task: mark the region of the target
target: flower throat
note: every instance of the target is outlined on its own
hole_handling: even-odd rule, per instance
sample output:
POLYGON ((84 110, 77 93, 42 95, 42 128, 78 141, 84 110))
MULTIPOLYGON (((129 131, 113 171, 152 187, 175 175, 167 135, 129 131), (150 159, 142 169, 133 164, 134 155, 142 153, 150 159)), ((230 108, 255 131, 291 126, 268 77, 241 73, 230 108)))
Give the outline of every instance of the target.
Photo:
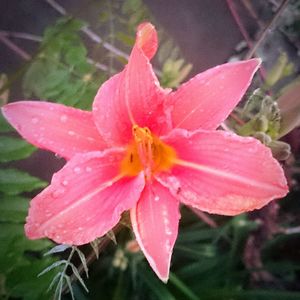
POLYGON ((169 170, 174 164, 176 157, 176 153, 173 148, 162 141, 157 137, 151 133, 150 129, 146 127, 140 127, 137 125, 133 125, 132 129, 133 141, 128 145, 125 157, 124 158, 121 163, 121 173, 127 176, 135 176, 142 171, 144 171, 146 179, 150 179, 154 173, 165 171, 169 170))

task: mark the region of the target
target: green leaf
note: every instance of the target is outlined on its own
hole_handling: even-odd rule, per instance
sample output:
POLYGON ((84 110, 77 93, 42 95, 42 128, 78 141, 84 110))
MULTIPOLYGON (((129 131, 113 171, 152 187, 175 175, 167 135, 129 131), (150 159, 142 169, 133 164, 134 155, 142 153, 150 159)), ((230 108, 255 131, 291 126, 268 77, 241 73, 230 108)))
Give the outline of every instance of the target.
POLYGON ((151 274, 150 273, 147 269, 143 269, 139 274, 139 275, 149 288, 156 296, 158 300, 174 300, 176 299, 170 292, 166 287, 164 284, 163 284, 156 278, 151 274))
POLYGON ((47 273, 53 269, 57 267, 63 265, 68 264, 70 263, 66 260, 59 260, 61 261, 57 261, 52 264, 51 265, 47 267, 38 274, 38 278, 39 277, 47 273))
POLYGON ((11 126, 10 125, 7 121, 2 114, 1 112, 0 114, 0 133, 4 133, 14 131, 13 127, 11 126))
POLYGON ((199 299, 190 288, 183 283, 174 273, 170 273, 170 282, 178 288, 186 297, 186 299, 196 300, 200 300, 199 299))
POLYGON ((3 136, 0 140, 0 162, 8 162, 10 161, 23 159, 28 157, 37 149, 25 141, 18 138, 9 137, 3 136))
POLYGON ((28 200, 29 199, 18 196, 5 196, 0 198, 0 208, 1 212, 0 217, 0 222, 3 222, 24 223, 26 215, 27 215, 28 207, 28 200))
POLYGON ((281 95, 277 100, 278 106, 280 110, 281 118, 281 124, 280 128, 279 137, 284 136, 296 127, 300 125, 300 77, 299 77, 287 86, 282 90, 281 95))
POLYGON ((78 247, 75 246, 73 247, 77 253, 79 257, 85 272, 87 278, 89 277, 88 270, 87 262, 84 254, 78 247))
POLYGON ((84 282, 84 281, 78 271, 74 264, 70 263, 69 264, 70 267, 71 265, 72 271, 82 286, 85 290, 86 292, 90 292, 89 291, 84 282))
POLYGON ((0 172, 0 192, 11 195, 15 195, 24 192, 28 192, 40 188, 44 187, 48 184, 36 177, 34 177, 25 172, 10 168, 12 169, 1 169, 0 172))
POLYGON ((44 256, 52 255, 53 254, 63 252, 67 249, 68 249, 72 246, 68 245, 62 244, 60 245, 58 245, 54 247, 45 253, 44 252, 44 256))

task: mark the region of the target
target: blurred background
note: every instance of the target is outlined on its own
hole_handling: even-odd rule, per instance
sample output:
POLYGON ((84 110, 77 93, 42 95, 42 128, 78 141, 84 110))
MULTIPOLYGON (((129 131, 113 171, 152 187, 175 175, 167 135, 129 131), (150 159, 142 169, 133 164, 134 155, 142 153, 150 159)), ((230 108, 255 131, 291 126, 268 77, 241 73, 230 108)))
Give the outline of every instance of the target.
POLYGON ((173 88, 200 72, 222 63, 254 57, 262 58, 263 66, 243 102, 225 124, 238 134, 255 136, 272 149, 273 154, 284 166, 291 191, 285 199, 271 204, 259 211, 231 218, 211 216, 182 207, 181 226, 173 255, 170 282, 166 285, 160 282, 151 271, 135 243, 127 222, 93 244, 78 248, 60 246, 47 255, 42 256, 56 245, 46 240, 32 242, 27 240, 22 230, 27 212, 29 199, 36 195, 65 163, 63 159, 49 152, 36 149, 19 138, 1 116, 0 123, 1 138, 0 143, 0 293, 1 299, 53 299, 54 295, 58 299, 155 299, 300 299, 300 206, 299 202, 300 96, 300 2, 293 0, 212 0, 163 0, 84 0, 0 0, 0 100, 1 106, 8 102, 26 99, 39 99, 61 103, 83 109, 90 109, 93 98, 100 85, 112 75, 120 71, 125 64, 135 39, 135 31, 138 24, 148 20, 155 25, 159 34, 159 51, 152 61, 162 86, 173 88), (62 260, 69 258, 78 273, 71 267, 64 268, 62 260), (85 266, 89 267, 89 279, 85 274, 85 266), (84 290, 82 279, 90 292, 84 290), (36 276, 44 270, 48 271, 41 276, 36 276), (266 123, 261 128, 261 119, 266 123))

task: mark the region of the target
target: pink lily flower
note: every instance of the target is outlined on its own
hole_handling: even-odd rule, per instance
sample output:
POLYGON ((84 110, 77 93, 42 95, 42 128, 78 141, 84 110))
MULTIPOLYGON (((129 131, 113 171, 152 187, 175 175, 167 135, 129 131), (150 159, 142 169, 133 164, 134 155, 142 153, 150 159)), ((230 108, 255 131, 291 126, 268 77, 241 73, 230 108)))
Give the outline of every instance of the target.
POLYGON ((40 148, 50 150, 67 159, 66 165, 54 175, 51 184, 32 200, 25 228, 26 235, 31 239, 47 237, 58 243, 78 245, 85 244, 105 234, 118 223, 123 212, 129 210, 133 230, 139 245, 150 265, 162 281, 168 281, 171 256, 178 232, 179 202, 206 212, 230 216, 261 208, 272 200, 286 195, 288 189, 282 168, 272 156, 271 151, 257 140, 250 137, 241 137, 231 133, 216 129, 238 103, 248 87, 255 72, 261 63, 259 59, 224 64, 199 74, 174 91, 161 88, 149 62, 157 50, 157 34, 152 24, 144 23, 139 26, 136 41, 125 69, 103 84, 96 95, 92 112, 85 111, 47 102, 27 101, 12 103, 1 108, 5 117, 27 141, 40 148))

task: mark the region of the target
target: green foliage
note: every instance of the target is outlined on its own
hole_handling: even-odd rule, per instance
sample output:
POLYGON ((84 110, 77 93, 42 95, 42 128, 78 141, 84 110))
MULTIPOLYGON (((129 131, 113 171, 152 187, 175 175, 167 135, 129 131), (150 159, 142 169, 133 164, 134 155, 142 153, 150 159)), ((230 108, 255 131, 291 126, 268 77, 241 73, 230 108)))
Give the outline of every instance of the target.
POLYGON ((29 98, 33 96, 42 99, 53 100, 71 106, 87 109, 91 109, 91 104, 99 86, 103 79, 103 75, 101 76, 94 65, 88 62, 87 57, 87 50, 80 37, 79 30, 86 24, 72 18, 63 18, 57 22, 57 24, 52 27, 47 28, 39 52, 28 69, 23 79, 23 88, 25 96, 29 98))
POLYGON ((28 209, 29 199, 22 195, 26 192, 30 192, 45 187, 46 183, 38 178, 34 177, 23 171, 9 167, 8 162, 28 158, 36 149, 19 138, 8 135, 14 128, 8 126, 1 114, 0 123, 0 132, 7 135, 1 136, 0 145, 0 163, 2 163, 0 171, 0 246, 0 295, 1 299, 21 298, 25 300, 30 300, 51 299, 51 295, 45 293, 52 276, 50 273, 39 281, 36 276, 47 265, 53 261, 53 259, 41 259, 40 253, 50 246, 52 242, 45 240, 31 241, 27 239, 24 234, 24 224, 28 209))
POLYGON ((44 187, 48 184, 47 183, 37 178, 32 176, 25 172, 15 169, 9 168, 7 169, 1 169, 0 172, 0 192, 2 192, 9 195, 16 195, 25 192, 33 191, 33 190, 44 187))
MULTIPOLYGON (((249 219, 246 215, 233 218, 217 218, 218 228, 210 228, 194 216, 190 211, 182 209, 183 219, 173 254, 170 279, 167 284, 162 283, 152 271, 141 253, 129 249, 127 241, 133 237, 124 229, 118 236, 118 246, 107 247, 104 251, 100 249, 103 241, 108 238, 117 244, 113 231, 91 243, 91 247, 78 248, 67 245, 55 245, 47 240, 30 241, 24 235, 24 221, 27 213, 29 200, 25 195, 45 186, 45 182, 24 172, 13 168, 9 163, 15 160, 26 159, 35 149, 11 134, 12 129, 0 115, 0 132, 4 134, 0 142, 0 161, 3 166, 0 171, 0 211, 0 295, 5 299, 53 299, 53 294, 56 299, 163 299, 172 300, 176 299, 239 300, 300 299, 298 292, 287 292, 290 284, 295 284, 299 278, 300 259, 290 258, 290 260, 278 259, 284 245, 293 239, 290 235, 281 234, 269 241, 262 240, 264 263, 263 270, 271 272, 276 278, 281 284, 280 288, 251 287, 250 278, 253 271, 245 265, 244 251, 248 238, 264 225, 249 219), (87 268, 89 263, 100 256, 99 260, 87 268)), ((141 0, 127 0, 122 2, 118 1, 101 1, 102 10, 99 19, 99 24, 108 31, 101 35, 102 43, 88 47, 83 41, 81 29, 87 24, 70 17, 61 19, 54 25, 46 29, 38 52, 33 58, 23 78, 23 88, 25 96, 54 101, 83 109, 90 109, 92 101, 101 83, 111 75, 121 69, 126 62, 125 56, 119 55, 108 49, 107 44, 129 51, 134 42, 135 29, 138 24, 146 20, 152 20, 151 16, 141 0), (89 57, 97 57, 97 62, 103 64, 99 67, 89 57)), ((244 135, 251 135, 259 138, 271 148, 276 157, 281 157, 289 151, 284 143, 277 140, 282 133, 284 115, 282 106, 276 104, 276 97, 271 97, 261 90, 257 90, 250 97, 243 111, 238 111, 238 115, 245 124, 233 125, 233 129, 244 135)), ((186 78, 192 67, 182 59, 179 49, 159 27, 160 46, 155 62, 158 76, 163 87, 176 87, 186 78)), ((262 87, 267 90, 291 72, 291 65, 283 53, 262 87)), ((7 102, 7 93, 0 97, 3 102, 7 102)), ((289 221, 283 220, 286 226, 290 225, 289 221)), ((292 94, 297 94, 298 88, 292 94)))
POLYGON ((0 162, 6 162, 14 160, 24 159, 28 157, 35 151, 35 147, 34 147, 30 145, 25 141, 18 138, 8 137, 1 137, 0 144, 0 162))

